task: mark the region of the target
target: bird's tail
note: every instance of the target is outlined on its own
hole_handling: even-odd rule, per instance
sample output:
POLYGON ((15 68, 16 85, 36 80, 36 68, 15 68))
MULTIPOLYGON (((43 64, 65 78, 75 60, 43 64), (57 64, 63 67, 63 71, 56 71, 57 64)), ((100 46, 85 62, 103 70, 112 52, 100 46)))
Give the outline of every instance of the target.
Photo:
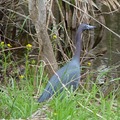
POLYGON ((44 91, 40 97, 39 96, 38 102, 43 102, 47 100, 52 97, 53 93, 53 91, 50 92, 46 90, 44 90, 44 91))

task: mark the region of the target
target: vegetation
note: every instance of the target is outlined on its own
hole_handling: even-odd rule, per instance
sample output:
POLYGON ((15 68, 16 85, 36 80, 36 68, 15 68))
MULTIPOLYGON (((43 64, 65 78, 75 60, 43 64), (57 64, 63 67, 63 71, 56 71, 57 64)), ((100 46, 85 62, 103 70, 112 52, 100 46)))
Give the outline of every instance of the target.
MULTIPOLYGON (((47 75, 43 74, 44 72, 44 66, 41 64, 38 71, 37 75, 34 79, 34 62, 32 64, 28 58, 31 48, 32 50, 31 45, 28 44, 26 47, 27 51, 25 55, 26 61, 24 74, 19 75, 19 78, 10 76, 9 75, 8 79, 6 73, 4 73, 4 80, 6 80, 6 86, 1 85, 0 88, 0 93, 1 91, 0 98, 1 98, 0 105, 0 114, 1 118, 10 119, 14 119, 21 118, 25 119, 31 116, 34 112, 38 111, 41 114, 34 114, 36 115, 31 117, 34 119, 34 117, 39 119, 46 118, 57 120, 69 120, 90 119, 101 119, 105 120, 112 119, 116 120, 119 119, 120 115, 120 104, 119 100, 116 99, 116 92, 114 91, 105 97, 101 91, 101 87, 96 85, 95 83, 93 84, 91 89, 87 87, 86 89, 81 83, 81 86, 77 91, 69 93, 68 94, 65 90, 62 94, 64 94, 64 98, 62 100, 61 98, 61 94, 59 95, 52 98, 54 99, 50 101, 46 101, 46 102, 42 104, 38 104, 36 99, 39 95, 39 90, 41 90, 42 91, 48 79, 47 75), (38 83, 34 87, 34 80, 38 83), (44 107, 45 105, 46 109, 44 111, 44 107), (42 87, 41 85, 42 82, 42 87)), ((11 53, 9 51, 9 53, 6 57, 4 53, 3 52, 4 59, 7 61, 2 61, 3 67, 5 71, 13 62, 12 60, 8 64, 9 57, 11 53)), ((91 76, 89 71, 89 74, 86 79, 87 79, 87 84, 91 83, 91 76)), ((105 74, 105 70, 104 72, 103 70, 101 74, 105 74)), ((11 72, 16 72, 15 69, 11 72)))
MULTIPOLYGON (((0 9, 0 75, 0 119, 17 119, 21 118, 24 119, 28 118, 29 119, 72 120, 82 120, 86 119, 97 120, 107 120, 111 119, 118 120, 120 117, 120 95, 119 91, 120 81, 119 71, 120 61, 113 64, 112 59, 113 50, 112 46, 113 42, 113 36, 120 37, 117 33, 117 29, 115 32, 110 29, 106 27, 104 19, 105 19, 103 14, 110 14, 118 11, 119 4, 117 0, 112 0, 102 1, 99 3, 93 1, 89 2, 85 2, 77 1, 72 0, 70 4, 67 0, 63 0, 64 2, 56 0, 56 1, 51 0, 47 5, 48 12, 46 20, 48 24, 46 24, 49 35, 49 41, 52 46, 56 59, 54 63, 43 61, 45 60, 41 57, 49 53, 49 49, 43 49, 45 44, 44 40, 40 41, 41 37, 37 34, 38 32, 36 26, 33 19, 29 17, 28 5, 27 1, 23 0, 11 0, 4 0, 0 2, 1 6, 0 9), (40 104, 36 101, 42 92, 48 80, 51 73, 49 73, 51 67, 53 63, 61 66, 70 59, 74 52, 74 37, 75 29, 78 23, 85 22, 97 25, 99 28, 90 35, 85 33, 83 36, 83 50, 81 55, 81 59, 82 73, 80 86, 78 90, 74 92, 71 90, 70 94, 66 91, 63 92, 64 97, 65 98, 61 99, 61 94, 57 96, 53 96, 53 99, 40 104), (110 53, 108 64, 103 64, 103 62, 96 61, 100 64, 96 64, 95 59, 99 58, 106 53, 106 48, 102 48, 101 42, 105 43, 103 39, 108 40, 108 52, 110 53), (109 36, 104 38, 104 27, 109 30, 109 36), (104 12, 101 6, 108 6, 107 12, 104 12), (50 69, 46 71, 46 66, 50 65, 50 69), (87 14, 83 14, 85 10, 87 14), (112 36, 110 32, 114 34, 112 36), (95 39, 95 41, 89 42, 95 39), (96 49, 100 46, 100 49, 96 49), (95 64, 98 67, 94 67, 95 64), (54 16, 56 19, 55 21, 54 16), (33 22, 32 24, 31 19, 33 22)), ((115 56, 120 54, 119 50, 117 48, 115 56)))

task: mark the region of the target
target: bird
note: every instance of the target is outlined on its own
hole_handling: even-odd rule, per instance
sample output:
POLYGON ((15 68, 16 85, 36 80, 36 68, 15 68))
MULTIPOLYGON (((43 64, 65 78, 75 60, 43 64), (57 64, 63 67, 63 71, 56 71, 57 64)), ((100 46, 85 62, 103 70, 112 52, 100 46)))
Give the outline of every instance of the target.
POLYGON ((67 90, 71 88, 72 86, 72 90, 75 91, 78 87, 80 80, 80 56, 82 40, 82 36, 81 36, 83 31, 88 30, 94 29, 95 27, 96 26, 92 26, 88 24, 83 23, 81 24, 80 24, 77 30, 75 37, 76 43, 75 45, 76 49, 74 54, 71 60, 67 63, 61 68, 56 72, 55 73, 50 79, 47 84, 42 94, 38 99, 38 101, 39 103, 44 102, 49 99, 55 94, 58 92, 60 92, 60 94, 63 90, 67 89, 67 90))

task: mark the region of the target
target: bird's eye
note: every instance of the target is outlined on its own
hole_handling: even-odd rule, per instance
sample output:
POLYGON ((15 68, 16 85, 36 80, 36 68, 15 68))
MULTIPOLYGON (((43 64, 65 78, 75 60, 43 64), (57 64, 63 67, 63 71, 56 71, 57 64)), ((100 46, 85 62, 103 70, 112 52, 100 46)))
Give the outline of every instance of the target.
POLYGON ((86 29, 89 29, 89 25, 86 25, 86 29))

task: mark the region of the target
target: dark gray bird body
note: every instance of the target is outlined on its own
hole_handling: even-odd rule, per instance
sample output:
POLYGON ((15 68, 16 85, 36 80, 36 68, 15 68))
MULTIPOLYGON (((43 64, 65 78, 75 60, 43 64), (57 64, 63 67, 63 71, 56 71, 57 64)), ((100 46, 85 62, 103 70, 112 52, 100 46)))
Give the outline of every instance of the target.
POLYGON ((73 90, 77 89, 80 79, 80 59, 81 43, 82 42, 81 37, 82 31, 86 30, 87 29, 92 29, 96 27, 85 24, 81 24, 78 29, 76 33, 75 39, 76 41, 76 49, 75 54, 72 59, 71 61, 70 61, 66 64, 54 74, 48 82, 47 85, 42 94, 38 100, 38 102, 43 102, 47 100, 52 97, 52 95, 58 92, 62 92, 62 90, 66 88, 68 89, 72 86, 73 86, 73 90))

